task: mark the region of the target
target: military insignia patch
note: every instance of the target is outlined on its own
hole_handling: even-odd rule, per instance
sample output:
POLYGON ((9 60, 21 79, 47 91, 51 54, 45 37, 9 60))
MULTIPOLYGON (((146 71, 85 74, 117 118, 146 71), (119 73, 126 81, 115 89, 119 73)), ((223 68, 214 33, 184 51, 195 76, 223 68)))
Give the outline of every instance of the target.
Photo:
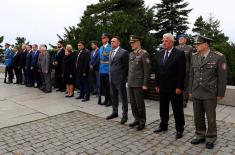
POLYGON ((217 63, 215 62, 209 62, 206 64, 211 65, 215 65, 217 63))

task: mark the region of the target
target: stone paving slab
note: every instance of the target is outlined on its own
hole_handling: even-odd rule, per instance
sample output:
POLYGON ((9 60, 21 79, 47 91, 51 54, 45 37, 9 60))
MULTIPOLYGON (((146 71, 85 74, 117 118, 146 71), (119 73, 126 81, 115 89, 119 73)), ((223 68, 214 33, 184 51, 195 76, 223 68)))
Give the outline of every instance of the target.
POLYGON ((103 118, 77 111, 54 116, 27 123, 0 129, 0 155, 16 154, 19 155, 38 154, 42 155, 46 154, 51 155, 60 155, 64 154, 73 155, 82 154, 86 155, 93 154, 114 154, 121 155, 119 154, 148 155, 152 154, 161 155, 178 155, 182 154, 201 155, 230 155, 235 154, 235 124, 222 121, 218 121, 218 138, 214 150, 209 150, 205 149, 205 144, 201 144, 196 146, 191 146, 190 141, 194 134, 193 117, 186 115, 186 126, 183 138, 175 141, 175 136, 174 121, 172 117, 170 118, 169 129, 167 132, 159 134, 154 134, 153 129, 160 124, 158 120, 146 126, 146 128, 142 131, 138 131, 134 128, 130 128, 126 125, 122 125, 115 121, 108 121, 103 118))

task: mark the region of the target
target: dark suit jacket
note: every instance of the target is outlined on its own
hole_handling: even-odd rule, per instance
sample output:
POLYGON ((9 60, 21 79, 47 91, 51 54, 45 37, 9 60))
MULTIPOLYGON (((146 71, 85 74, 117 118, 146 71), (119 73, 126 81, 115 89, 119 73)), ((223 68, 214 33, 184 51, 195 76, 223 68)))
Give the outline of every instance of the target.
POLYGON ((185 57, 184 53, 179 50, 175 48, 173 48, 168 59, 164 65, 163 61, 165 53, 165 51, 164 49, 157 53, 156 70, 156 83, 157 87, 160 87, 160 91, 162 92, 169 93, 175 93, 175 89, 178 88, 183 90, 184 86, 185 70, 186 66, 185 61, 185 57))
POLYGON ((30 70, 32 58, 33 51, 29 52, 28 52, 26 56, 26 61, 25 68, 26 66, 28 70, 29 68, 30 70))
POLYGON ((90 51, 88 49, 84 49, 83 51, 77 54, 76 59, 76 72, 79 77, 82 76, 84 75, 82 74, 86 74, 86 76, 87 78, 89 74, 89 70, 90 66, 89 68, 90 55, 90 51))
POLYGON ((18 68, 19 64, 19 63, 21 52, 17 52, 14 56, 13 61, 13 66, 14 68, 18 68))
POLYGON ((97 71, 99 68, 99 61, 100 63, 99 56, 99 49, 96 51, 92 51, 90 55, 90 65, 94 66, 93 67, 93 71, 97 71), (95 54, 93 53, 96 52, 95 54))
POLYGON ((120 48, 119 48, 117 52, 113 58, 113 59, 111 58, 112 52, 110 55, 110 79, 113 84, 122 84, 127 82, 128 70, 129 56, 129 52, 124 49, 120 48))
POLYGON ((27 51, 23 51, 20 55, 19 62, 20 67, 23 68, 25 67, 26 61, 26 57, 28 52, 27 51))
POLYGON ((74 76, 72 77, 75 78, 75 59, 74 55, 75 57, 74 53, 71 53, 71 54, 64 57, 63 63, 62 68, 63 66, 63 75, 65 80, 68 81, 70 75, 74 76))
POLYGON ((33 52, 32 55, 32 57, 31 66, 35 69, 39 68, 38 67, 38 61, 39 51, 36 51, 36 53, 33 52))
POLYGON ((63 66, 63 62, 65 55, 65 49, 63 48, 59 50, 55 56, 54 62, 55 61, 59 62, 58 63, 58 65, 54 67, 56 68, 54 69, 62 70, 63 66))

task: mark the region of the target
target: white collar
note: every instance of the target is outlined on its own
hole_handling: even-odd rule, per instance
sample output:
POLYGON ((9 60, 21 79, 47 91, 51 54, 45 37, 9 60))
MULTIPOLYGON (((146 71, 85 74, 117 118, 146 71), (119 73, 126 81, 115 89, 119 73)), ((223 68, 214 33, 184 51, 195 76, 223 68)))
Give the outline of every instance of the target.
POLYGON ((119 46, 116 48, 112 50, 115 52, 117 52, 118 51, 120 47, 119 46))
POLYGON ((170 50, 166 50, 165 48, 165 52, 166 51, 170 54, 173 49, 173 46, 170 50))
POLYGON ((103 45, 105 48, 109 45, 109 43, 105 43, 107 44, 103 45))

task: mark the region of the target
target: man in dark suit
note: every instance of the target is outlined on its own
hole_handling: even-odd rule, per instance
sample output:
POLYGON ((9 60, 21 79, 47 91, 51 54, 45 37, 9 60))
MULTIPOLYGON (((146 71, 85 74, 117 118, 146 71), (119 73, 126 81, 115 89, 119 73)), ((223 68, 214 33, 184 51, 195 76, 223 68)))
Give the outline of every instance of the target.
POLYGON ((77 79, 79 80, 80 90, 80 95, 75 99, 82 99, 82 102, 84 102, 88 101, 90 97, 89 88, 88 78, 89 76, 89 66, 90 56, 90 52, 89 50, 85 48, 85 43, 83 41, 79 41, 81 42, 78 42, 78 50, 79 50, 77 55, 76 62, 76 69, 77 79))
POLYGON ((99 51, 98 42, 96 41, 92 41, 91 44, 92 51, 90 57, 90 72, 91 72, 93 87, 92 85, 93 91, 93 95, 97 95, 99 92, 99 51))
POLYGON ((12 49, 15 54, 13 60, 13 66, 16 77, 16 82, 13 84, 20 84, 20 81, 22 81, 21 77, 22 78, 21 76, 20 78, 20 73, 19 60, 21 52, 18 51, 17 48, 13 47, 15 48, 12 49))
POLYGON ((54 63, 53 61, 53 65, 55 68, 55 84, 58 88, 57 91, 61 91, 61 92, 65 91, 65 84, 62 78, 63 65, 63 61, 65 54, 65 50, 63 44, 63 42, 62 41, 58 41, 57 45, 58 49, 58 51, 55 56, 54 63))
POLYGON ((110 83, 110 88, 112 104, 113 109, 112 114, 107 117, 107 119, 111 119, 117 117, 118 117, 118 112, 119 94, 120 94, 122 102, 123 115, 120 123, 123 124, 127 122, 128 118, 128 102, 126 89, 126 85, 128 73, 129 53, 125 50, 120 47, 120 37, 116 36, 112 38, 111 43, 112 51, 110 57, 110 71, 109 73, 110 79, 109 78, 110 83))
POLYGON ((185 73, 186 64, 185 63, 185 57, 184 53, 174 47, 174 39, 173 35, 168 33, 163 35, 163 43, 164 49, 160 51, 157 55, 156 68, 156 90, 160 95, 160 113, 161 121, 160 125, 158 129, 154 130, 154 133, 157 133, 168 130, 169 112, 169 102, 171 102, 175 120, 176 134, 176 139, 180 139, 183 135, 184 127, 185 124, 183 108, 183 93, 185 73))
POLYGON ((27 53, 26 46, 24 43, 21 48, 22 52, 20 55, 19 62, 20 70, 19 74, 21 74, 18 76, 22 77, 22 81, 21 79, 20 84, 25 84, 25 86, 27 82, 25 81, 27 81, 26 72, 25 66, 26 62, 26 57, 27 53))
POLYGON ((26 47, 28 52, 26 56, 26 62, 25 66, 26 72, 26 80, 27 78, 26 82, 26 86, 28 87, 32 87, 33 85, 33 69, 31 64, 33 51, 32 50, 32 45, 27 45, 26 47))
POLYGON ((39 82, 40 84, 39 80, 40 81, 39 77, 40 77, 38 74, 38 59, 39 53, 38 46, 39 45, 36 44, 32 45, 33 52, 32 55, 32 59, 31 64, 32 68, 31 66, 33 73, 33 87, 35 83, 38 84, 34 87, 38 87, 40 85, 39 82))

